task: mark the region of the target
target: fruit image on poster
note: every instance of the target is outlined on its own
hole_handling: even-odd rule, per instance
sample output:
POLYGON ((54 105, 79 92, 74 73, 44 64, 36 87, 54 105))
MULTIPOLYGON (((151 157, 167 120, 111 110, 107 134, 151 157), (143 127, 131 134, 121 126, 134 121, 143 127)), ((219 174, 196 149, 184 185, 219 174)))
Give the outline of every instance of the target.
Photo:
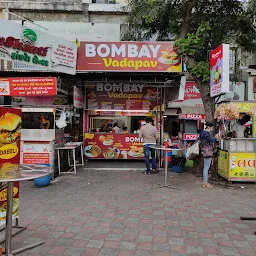
POLYGON ((230 174, 229 176, 230 180, 237 180, 252 181, 256 181, 256 153, 252 153, 246 152, 248 153, 230 153, 229 160, 229 170, 230 174))
POLYGON ((138 138, 138 135, 134 134, 108 134, 104 133, 100 134, 95 134, 85 133, 84 149, 84 153, 87 158, 106 159, 144 159, 144 155, 142 139, 138 138))
MULTIPOLYGON (((14 172, 18 171, 20 160, 20 141, 21 119, 21 110, 17 109, 0 107, 0 170, 0 179, 12 178, 14 172)), ((7 182, 0 182, 0 225, 4 225, 6 221, 7 197, 7 182)), ((19 182, 14 182, 13 195, 13 218, 18 218, 19 202, 19 182)))
POLYGON ((227 44, 222 44, 211 52, 210 55, 210 89, 211 97, 214 97, 227 92, 229 91, 229 45, 227 44))

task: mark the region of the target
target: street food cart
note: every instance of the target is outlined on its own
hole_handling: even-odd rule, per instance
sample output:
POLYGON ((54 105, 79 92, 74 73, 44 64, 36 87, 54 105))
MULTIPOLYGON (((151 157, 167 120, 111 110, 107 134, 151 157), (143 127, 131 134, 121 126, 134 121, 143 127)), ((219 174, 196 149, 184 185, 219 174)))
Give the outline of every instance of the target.
POLYGON ((223 127, 223 129, 220 128, 220 133, 222 133, 222 139, 220 142, 220 147, 218 159, 218 174, 229 181, 241 181, 256 182, 256 103, 248 102, 243 102, 241 103, 237 102, 235 103, 230 103, 222 104, 216 109, 215 116, 217 118, 220 120, 220 127, 223 127), (246 138, 233 138, 229 135, 227 136, 228 125, 230 125, 230 121, 232 120, 241 118, 245 114, 250 115, 253 121, 249 123, 250 129, 246 138))
POLYGON ((147 116, 153 116, 152 112, 158 101, 159 95, 158 89, 141 84, 117 83, 98 83, 87 87, 86 97, 87 99, 87 104, 85 114, 85 119, 84 152, 86 159, 125 159, 144 160, 143 143, 141 138, 139 138, 139 133, 141 126, 145 123, 144 121, 147 116))

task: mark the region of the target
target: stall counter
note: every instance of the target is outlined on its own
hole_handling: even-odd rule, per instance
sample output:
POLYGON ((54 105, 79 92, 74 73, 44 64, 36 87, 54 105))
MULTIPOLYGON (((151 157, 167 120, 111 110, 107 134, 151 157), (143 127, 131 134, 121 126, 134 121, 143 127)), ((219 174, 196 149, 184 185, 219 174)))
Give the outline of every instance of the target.
POLYGON ((256 147, 255 143, 256 139, 254 138, 246 139, 248 138, 240 139, 236 139, 227 139, 223 141, 222 146, 220 151, 219 149, 218 164, 218 174, 229 181, 241 181, 256 182, 256 152, 254 147, 256 147))
POLYGON ((142 139, 138 138, 138 134, 126 133, 128 134, 116 133, 85 133, 84 140, 84 154, 87 159, 144 159, 143 146, 142 139))

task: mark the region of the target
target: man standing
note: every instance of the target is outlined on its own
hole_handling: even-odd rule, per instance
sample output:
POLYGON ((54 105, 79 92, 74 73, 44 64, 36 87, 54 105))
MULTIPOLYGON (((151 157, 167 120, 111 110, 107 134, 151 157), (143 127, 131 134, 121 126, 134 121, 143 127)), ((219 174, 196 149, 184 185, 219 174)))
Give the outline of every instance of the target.
POLYGON ((146 171, 145 174, 150 174, 151 171, 150 166, 150 155, 151 153, 152 163, 152 170, 155 171, 156 171, 156 162, 155 149, 151 148, 152 146, 156 145, 157 139, 157 129, 152 124, 152 119, 147 117, 146 120, 145 118, 146 123, 145 125, 141 127, 139 137, 143 139, 144 151, 146 167, 146 171))

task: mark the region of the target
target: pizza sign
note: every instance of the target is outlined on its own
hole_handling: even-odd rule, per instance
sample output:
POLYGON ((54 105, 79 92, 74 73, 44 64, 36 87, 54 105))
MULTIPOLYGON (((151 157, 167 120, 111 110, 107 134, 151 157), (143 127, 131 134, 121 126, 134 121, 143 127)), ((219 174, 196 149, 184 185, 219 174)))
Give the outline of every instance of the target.
POLYGON ((199 138, 199 134, 192 134, 187 133, 183 134, 183 139, 186 140, 197 140, 199 138))
POLYGON ((186 119, 200 120, 204 119, 203 120, 207 117, 206 116, 205 114, 186 114, 186 119))

